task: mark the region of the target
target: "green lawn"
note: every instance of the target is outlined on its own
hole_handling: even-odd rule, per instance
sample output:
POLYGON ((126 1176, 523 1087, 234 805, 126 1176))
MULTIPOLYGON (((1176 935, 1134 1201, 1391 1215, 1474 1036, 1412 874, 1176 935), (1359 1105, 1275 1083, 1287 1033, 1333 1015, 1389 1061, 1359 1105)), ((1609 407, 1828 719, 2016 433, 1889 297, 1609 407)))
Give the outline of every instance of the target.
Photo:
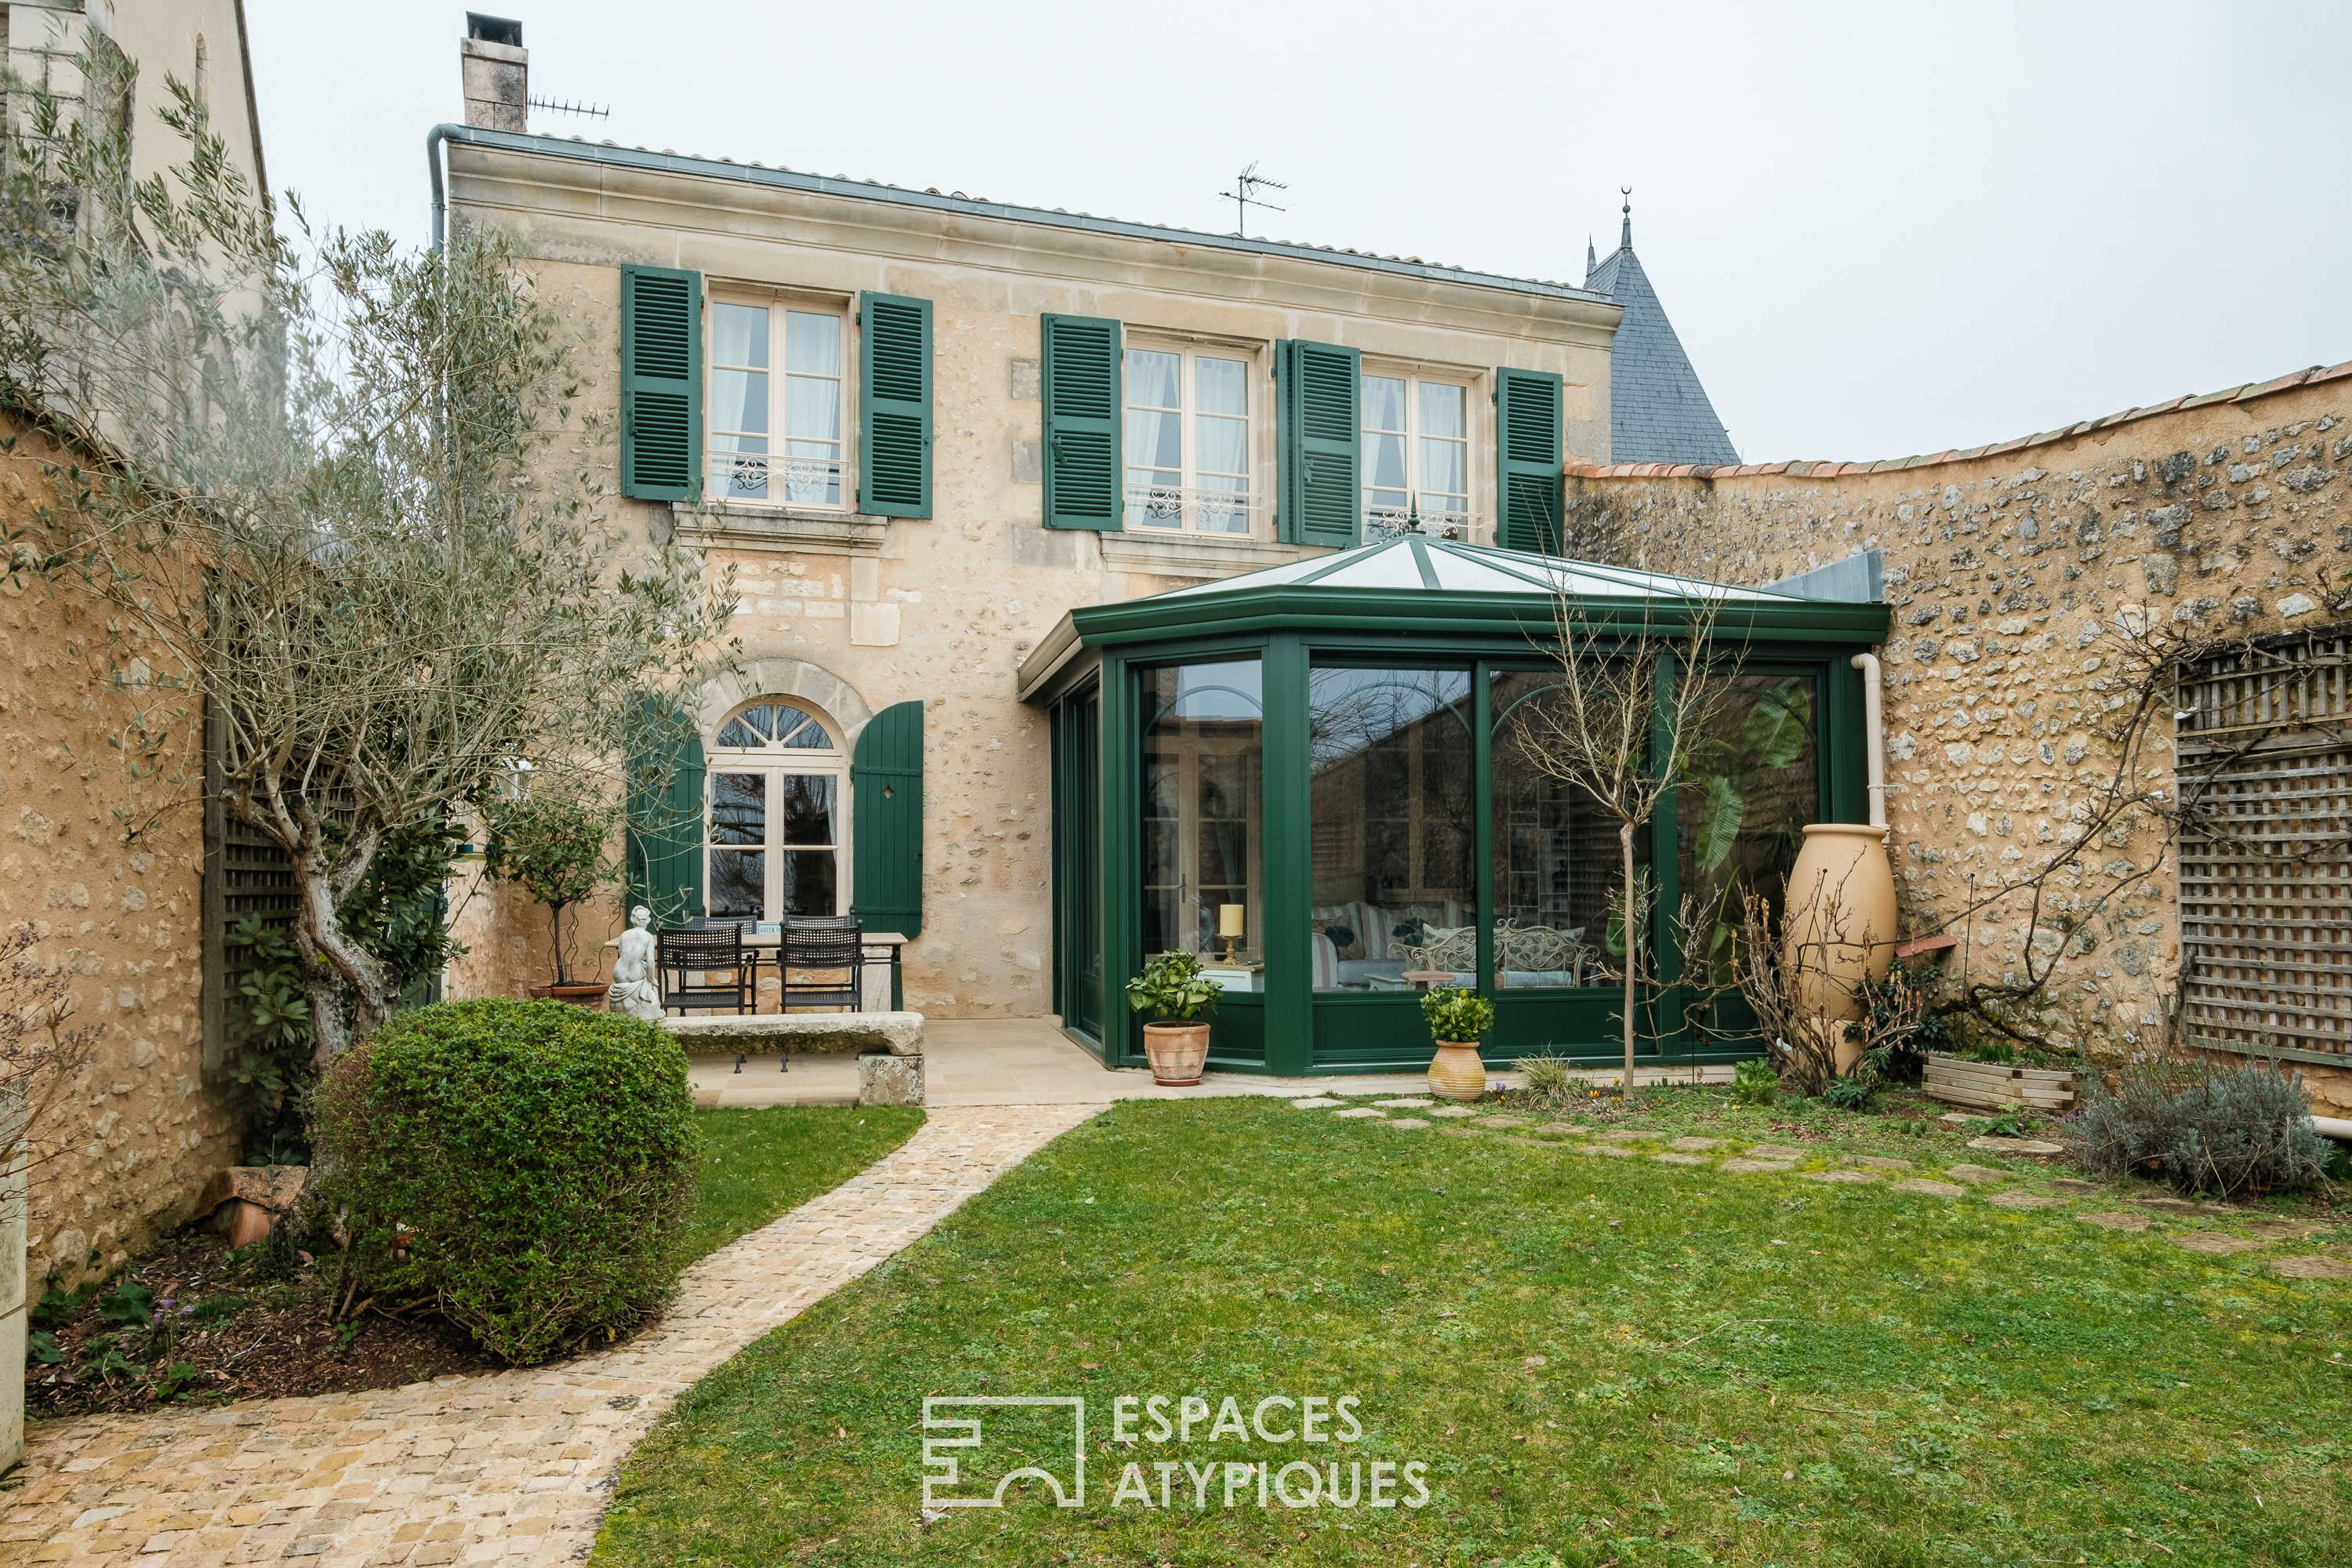
POLYGON ((690 1258, 698 1258, 835 1186, 905 1142, 925 1121, 923 1110, 913 1108, 782 1107, 697 1112, 694 1122, 703 1142, 697 1205, 689 1227, 690 1258))
MULTIPOLYGON (((1057 1142, 907 1253, 765 1339, 698 1385, 630 1461, 597 1552, 605 1564, 1222 1563, 2339 1563, 2352 1560, 2351 1281, 2280 1279, 2262 1261, 2282 1247, 2226 1258, 2181 1251, 2167 1237, 2215 1222, 2165 1215, 2145 1234, 2102 1232, 2072 1216, 2118 1208, 2105 1194, 2031 1213, 1955 1200, 1591 1155, 1234 1100, 1128 1103, 1057 1142), (1181 1468, 1167 1510, 1113 1499, 1130 1458, 1156 1505, 1161 1459, 1293 1462, 1307 1449, 1194 1433, 1190 1446, 1111 1443, 1115 1395, 1229 1396, 1357 1394, 1361 1440, 1314 1449, 1348 1492, 1349 1463, 1423 1463, 1423 1508, 1259 1508, 1254 1483, 1210 1476, 1203 1511, 1181 1468), (1007 1510, 960 1510, 919 1525, 923 1397, 929 1394, 1082 1394, 1088 1400, 1087 1506, 1057 1511, 1027 1482, 1007 1510)), ((1053 1411, 989 1415, 995 1470, 1051 1456, 1053 1411)), ((1689 1093, 1636 1124, 1746 1117, 1768 1139, 1769 1119, 1689 1093)))

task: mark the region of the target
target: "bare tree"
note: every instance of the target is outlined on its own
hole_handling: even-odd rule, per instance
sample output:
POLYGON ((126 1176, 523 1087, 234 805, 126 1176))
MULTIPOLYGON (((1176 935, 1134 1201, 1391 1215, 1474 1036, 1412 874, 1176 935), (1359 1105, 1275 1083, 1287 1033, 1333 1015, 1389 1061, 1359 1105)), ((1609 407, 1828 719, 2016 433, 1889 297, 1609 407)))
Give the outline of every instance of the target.
MULTIPOLYGON (((188 162, 143 183, 131 179, 127 135, 66 119, 34 88, 28 130, 0 145, 0 224, 16 237, 0 264, 0 398, 86 456, 50 473, 67 501, 44 514, 45 536, 18 545, 109 607, 116 681, 152 699, 151 736, 209 718, 225 804, 285 848, 301 894, 294 934, 322 1065, 397 1005, 397 981, 345 926, 341 911, 387 838, 483 800, 518 756, 618 802, 624 757, 661 752, 732 610, 731 580, 706 581, 700 554, 634 537, 617 524, 602 478, 606 430, 572 408, 583 390, 562 325, 496 236, 463 234, 441 254, 403 254, 383 233, 313 232, 292 207, 293 239, 236 171, 194 97, 174 80, 163 120, 189 139, 188 162)), ((129 64, 94 47, 85 68, 131 86, 129 64)))
POLYGON ((23 1217, 13 1212, 22 1198, 26 1173, 63 1147, 52 1134, 51 1116, 74 1085, 100 1032, 96 1025, 67 1028, 73 1008, 68 967, 43 960, 37 952, 42 933, 29 921, 0 934, 0 1221, 23 1217))
MULTIPOLYGON (((1545 646, 1558 672, 1553 689, 1514 709, 1515 738, 1535 769, 1583 793, 1618 828, 1622 865, 1612 911, 1622 932, 1623 1096, 1630 1101, 1636 1053, 1638 987, 1643 975, 1643 935, 1654 895, 1637 860, 1636 836, 1676 789, 1693 776, 1696 757, 1730 697, 1725 653, 1717 644, 1719 600, 1677 597, 1671 607, 1656 599, 1595 601, 1576 595, 1564 568, 1554 580, 1552 632, 1545 646)), ((1677 929, 1695 924, 1696 915, 1678 910, 1677 929)))

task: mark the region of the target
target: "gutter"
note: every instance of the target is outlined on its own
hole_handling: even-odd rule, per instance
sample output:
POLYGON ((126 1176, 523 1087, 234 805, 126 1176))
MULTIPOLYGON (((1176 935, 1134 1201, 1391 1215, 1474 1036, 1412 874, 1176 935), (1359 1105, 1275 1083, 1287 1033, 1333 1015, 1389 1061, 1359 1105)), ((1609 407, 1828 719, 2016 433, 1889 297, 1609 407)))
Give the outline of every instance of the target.
POLYGON ((431 224, 431 252, 437 255, 443 249, 446 207, 441 146, 448 133, 460 128, 442 123, 429 130, 425 144, 432 192, 431 224))
MULTIPOLYGON (((1081 214, 960 198, 881 184, 713 160, 446 123, 435 127, 426 139, 429 153, 446 140, 497 150, 590 162, 608 166, 731 181, 818 195, 922 208, 945 213, 1313 262, 1592 304, 1622 311, 1623 306, 1607 296, 1576 287, 1316 247, 1171 228, 1081 214)), ((436 234, 444 207, 438 154, 434 163, 436 234)))

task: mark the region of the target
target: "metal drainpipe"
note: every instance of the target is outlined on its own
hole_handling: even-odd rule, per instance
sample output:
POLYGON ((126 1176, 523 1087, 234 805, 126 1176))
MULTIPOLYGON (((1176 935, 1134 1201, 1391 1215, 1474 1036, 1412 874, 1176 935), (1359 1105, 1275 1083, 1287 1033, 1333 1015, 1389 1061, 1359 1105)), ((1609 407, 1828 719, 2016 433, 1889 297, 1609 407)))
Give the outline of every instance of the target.
POLYGON ((1851 665, 1864 674, 1869 810, 1871 825, 1885 830, 1888 826, 1885 802, 1885 766, 1880 662, 1874 655, 1861 652, 1852 657, 1851 665))
POLYGON ((440 147, 453 127, 446 123, 436 126, 428 132, 426 145, 432 193, 431 250, 437 255, 443 249, 446 209, 444 179, 440 147))

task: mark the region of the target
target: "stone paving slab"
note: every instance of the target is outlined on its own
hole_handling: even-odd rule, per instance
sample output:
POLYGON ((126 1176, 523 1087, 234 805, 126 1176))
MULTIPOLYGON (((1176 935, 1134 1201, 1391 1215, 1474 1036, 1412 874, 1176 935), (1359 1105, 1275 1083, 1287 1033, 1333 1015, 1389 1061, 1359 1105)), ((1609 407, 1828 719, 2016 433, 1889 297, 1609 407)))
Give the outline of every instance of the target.
POLYGON ((626 1344, 564 1363, 375 1390, 131 1417, 98 1415, 34 1425, 0 1546, 0 1563, 58 1563, 71 1568, 206 1568, 282 1557, 312 1560, 318 1567, 499 1562, 512 1568, 537 1568, 586 1558, 623 1459, 681 1392, 739 1350, 895 1255, 1043 1145, 1106 1108, 1098 1103, 934 1110, 911 1140, 860 1174, 693 1265, 665 1318, 626 1344))
POLYGON ((1372 1102, 1375 1106, 1385 1109, 1426 1109, 1434 1106, 1434 1101, 1425 1097, 1407 1097, 1376 1100, 1372 1102))
POLYGON ((1889 1190, 1907 1194, 1950 1198, 1965 1195, 1966 1189, 1958 1184, 1921 1178, 1914 1178, 1894 1184, 1889 1190))
POLYGON ((1722 1147, 1727 1140, 1695 1136, 1686 1136, 1673 1140, 1667 1146, 1672 1150, 1686 1152, 1697 1152, 1722 1147))
POLYGON ((1874 1178, 1864 1171, 1850 1169, 1833 1169, 1823 1171, 1799 1173, 1799 1179, 1832 1184, 1860 1184, 1871 1183, 1874 1178))
POLYGON ((1335 1099, 1318 1096, 1291 1100, 1289 1103, 1296 1109, 1304 1110, 1326 1109, 1341 1105, 1345 1102, 1335 1099))
POLYGON ((1696 1154, 1669 1152, 1652 1155, 1653 1162, 1688 1166, 1700 1166, 1709 1163, 1704 1158, 1696 1154))
POLYGON ((2008 1192, 1993 1195, 1988 1201, 1994 1205, 2011 1209, 2023 1210, 2039 1209, 2062 1206, 2063 1200, 2053 1196, 2024 1193, 2008 1192))
POLYGON ((1785 1172, 1794 1168, 1791 1162, 1741 1157, 1727 1160, 1718 1168, 1724 1173, 1745 1173, 1785 1172))
POLYGON ((2270 1244, 2265 1240, 2228 1236, 2209 1232, 2200 1232, 2174 1236, 2170 1238, 2175 1246, 2196 1253, 2221 1256, 2259 1248, 2270 1244))
POLYGON ((1344 1119, 1385 1119, 1385 1112, 1370 1107, 1353 1107, 1334 1111, 1334 1116, 1344 1119))
POLYGON ((1950 1166, 1946 1173, 1952 1179, 1972 1184, 1995 1183, 2008 1179, 2009 1173, 1971 1163, 1950 1166))
POLYGON ((1433 1109, 1430 1113, 1433 1117, 1452 1119, 1478 1116, 1480 1112, 1473 1108, 1462 1106, 1445 1106, 1433 1109))
POLYGON ((1886 1171, 1906 1171, 1916 1168, 1913 1162, 1897 1158, 1865 1154, 1847 1156, 1848 1163, 1853 1165, 1886 1171))
POLYGON ((1781 1161, 1798 1161, 1806 1157, 1807 1152, 1801 1148, 1766 1143, 1750 1145, 1746 1151, 1747 1156, 1753 1159, 1781 1161))
POLYGON ((1414 1117, 1402 1117, 1389 1121, 1386 1124, 1392 1127, 1402 1129, 1423 1129, 1432 1125, 1427 1120, 1414 1117))
POLYGON ((2273 1259, 2271 1266, 2275 1272, 2287 1278, 2322 1279, 2352 1279, 2352 1255, 2307 1255, 2273 1259))

